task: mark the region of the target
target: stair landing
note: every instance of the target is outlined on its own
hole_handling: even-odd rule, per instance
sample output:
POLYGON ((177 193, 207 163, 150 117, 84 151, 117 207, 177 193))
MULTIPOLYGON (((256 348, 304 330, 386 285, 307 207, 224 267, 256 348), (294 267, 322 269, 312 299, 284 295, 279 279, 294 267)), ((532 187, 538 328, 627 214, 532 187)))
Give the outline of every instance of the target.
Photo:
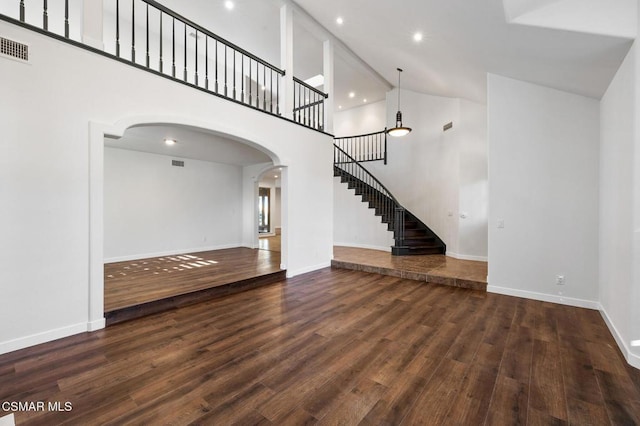
POLYGON ((338 246, 334 246, 334 258, 332 262, 332 267, 346 269, 351 269, 437 284, 477 290, 486 291, 487 283, 487 263, 479 261, 461 260, 443 255, 428 255, 394 256, 389 252, 367 249, 338 246))

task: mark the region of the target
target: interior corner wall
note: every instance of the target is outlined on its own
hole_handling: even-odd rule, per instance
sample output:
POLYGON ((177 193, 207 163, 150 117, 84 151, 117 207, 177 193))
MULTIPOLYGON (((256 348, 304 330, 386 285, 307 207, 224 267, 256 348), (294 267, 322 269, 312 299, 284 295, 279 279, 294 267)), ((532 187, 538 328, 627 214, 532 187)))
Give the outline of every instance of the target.
POLYGON ((592 308, 597 307, 598 293, 598 258, 599 104, 597 100, 489 73, 488 80, 489 202, 489 291, 592 308), (561 286, 556 284, 557 275, 564 276, 566 285, 561 286), (497 226, 501 221, 503 228, 497 226))
POLYGON ((240 166, 188 159, 183 159, 185 167, 174 167, 171 162, 172 157, 135 151, 105 147, 104 152, 104 252, 105 262, 110 262, 190 252, 236 247, 241 245, 242 177, 240 166))
POLYGON ((600 125, 601 129, 600 156, 600 217, 599 288, 601 309, 621 348, 628 358, 630 353, 636 352, 636 367, 640 368, 640 359, 638 349, 631 346, 631 341, 640 339, 640 318, 634 316, 640 307, 638 299, 640 295, 637 267, 640 263, 638 233, 640 218, 637 208, 634 204, 638 199, 638 176, 640 165, 637 156, 639 144, 638 139, 637 96, 640 86, 637 59, 637 46, 634 44, 607 90, 601 101, 600 125))

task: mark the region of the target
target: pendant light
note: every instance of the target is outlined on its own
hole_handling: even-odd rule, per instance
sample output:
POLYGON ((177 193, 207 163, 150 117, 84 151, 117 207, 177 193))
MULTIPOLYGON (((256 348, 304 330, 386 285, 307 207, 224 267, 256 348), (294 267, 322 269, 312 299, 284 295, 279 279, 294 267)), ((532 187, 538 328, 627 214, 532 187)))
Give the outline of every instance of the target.
POLYGON ((400 75, 403 70, 397 67, 398 75, 398 110, 396 116, 396 127, 387 130, 388 134, 395 137, 400 137, 408 134, 412 129, 408 127, 404 127, 402 123, 402 114, 400 110, 400 75))

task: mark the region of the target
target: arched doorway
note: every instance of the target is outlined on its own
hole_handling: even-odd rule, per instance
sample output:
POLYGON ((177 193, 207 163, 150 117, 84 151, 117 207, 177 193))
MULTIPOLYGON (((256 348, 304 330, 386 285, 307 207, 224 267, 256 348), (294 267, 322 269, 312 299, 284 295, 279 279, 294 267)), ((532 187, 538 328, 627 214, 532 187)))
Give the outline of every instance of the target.
MULTIPOLYGON (((103 264, 106 253, 105 225, 106 221, 105 208, 105 159, 109 162, 105 155, 105 150, 118 149, 114 141, 127 139, 132 135, 127 132, 139 133, 142 128, 146 130, 153 140, 139 141, 133 151, 138 151, 138 155, 162 156, 164 152, 153 152, 153 148, 147 148, 147 154, 142 151, 145 144, 161 145, 163 150, 166 149, 164 137, 160 138, 160 132, 172 130, 177 134, 178 146, 182 151, 176 160, 172 160, 170 167, 180 167, 191 161, 206 161, 206 147, 191 146, 185 155, 184 133, 198 133, 204 137, 224 139, 224 144, 235 144, 243 151, 252 150, 260 153, 249 166, 254 166, 256 162, 265 161, 261 167, 272 167, 280 162, 276 154, 265 148, 257 142, 250 141, 236 134, 218 131, 211 128, 210 124, 195 123, 187 119, 170 119, 154 118, 126 120, 111 126, 93 123, 90 127, 90 220, 91 224, 90 237, 89 308, 92 329, 104 328, 104 279, 103 264), (109 140, 112 145, 105 149, 104 140, 109 140)), ((246 245, 247 228, 253 230, 255 226, 254 218, 244 214, 245 184, 241 182, 235 185, 241 190, 236 200, 237 209, 233 212, 238 219, 235 226, 238 230, 236 237, 236 245, 246 245)), ((244 179, 246 164, 239 163, 234 165, 238 179, 244 179)), ((173 249, 179 250, 183 247, 163 247, 167 253, 173 249)), ((208 236, 204 235, 202 243, 208 243, 208 236)), ((229 156, 234 154, 227 151, 222 154, 229 156)), ((218 184, 224 186, 226 182, 222 181, 218 184)))

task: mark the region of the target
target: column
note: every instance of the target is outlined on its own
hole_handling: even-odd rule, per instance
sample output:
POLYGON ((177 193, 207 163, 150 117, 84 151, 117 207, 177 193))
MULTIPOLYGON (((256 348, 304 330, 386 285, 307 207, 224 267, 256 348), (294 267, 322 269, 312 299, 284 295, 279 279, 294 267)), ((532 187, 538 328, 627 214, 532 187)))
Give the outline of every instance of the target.
POLYGON ((83 14, 82 37, 82 43, 100 50, 104 50, 103 35, 103 0, 83 0, 83 14))
POLYGON ((282 80, 282 84, 279 101, 281 114, 285 117, 291 119, 293 118, 293 110, 294 106, 293 93, 294 89, 293 84, 293 9, 291 5, 285 3, 280 9, 281 47, 281 68, 284 69, 286 74, 282 80))

